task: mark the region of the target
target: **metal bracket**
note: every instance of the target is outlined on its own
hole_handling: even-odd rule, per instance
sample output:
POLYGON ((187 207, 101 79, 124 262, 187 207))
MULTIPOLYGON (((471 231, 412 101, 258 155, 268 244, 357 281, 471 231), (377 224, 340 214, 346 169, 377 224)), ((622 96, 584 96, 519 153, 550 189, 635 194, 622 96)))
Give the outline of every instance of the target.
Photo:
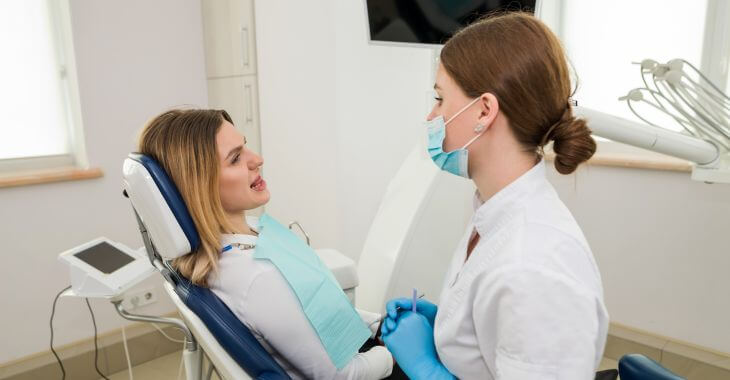
POLYGON ((168 324, 179 328, 186 334, 186 350, 191 351, 197 351, 197 343, 193 335, 186 325, 180 320, 175 318, 140 315, 128 313, 123 307, 121 300, 113 300, 112 302, 120 316, 128 320, 144 322, 168 324))
POLYGON ((289 223, 288 227, 291 231, 293 226, 297 226, 304 236, 306 240, 307 245, 311 246, 310 242, 310 238, 309 236, 298 221, 291 221, 293 222, 289 223))

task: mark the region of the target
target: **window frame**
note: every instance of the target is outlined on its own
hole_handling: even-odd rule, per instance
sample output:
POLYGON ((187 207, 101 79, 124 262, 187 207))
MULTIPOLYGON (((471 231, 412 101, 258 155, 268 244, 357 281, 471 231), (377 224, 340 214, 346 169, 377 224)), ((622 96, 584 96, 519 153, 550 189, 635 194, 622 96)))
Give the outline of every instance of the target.
POLYGON ((69 147, 68 153, 52 155, 42 155, 13 158, 0 159, 0 177, 8 177, 20 175, 30 172, 53 169, 88 169, 89 165, 86 152, 78 84, 78 77, 75 58, 71 21, 70 0, 45 0, 48 6, 49 16, 53 33, 52 37, 58 64, 60 86, 63 92, 62 100, 65 105, 65 113, 67 120, 67 143, 69 147))

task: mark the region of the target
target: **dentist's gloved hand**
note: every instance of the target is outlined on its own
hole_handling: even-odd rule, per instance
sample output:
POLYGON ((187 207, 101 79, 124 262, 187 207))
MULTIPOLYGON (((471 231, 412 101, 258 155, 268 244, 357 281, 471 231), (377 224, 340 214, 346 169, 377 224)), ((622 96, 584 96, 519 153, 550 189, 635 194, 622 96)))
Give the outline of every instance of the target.
MULTIPOLYGON (((386 307, 386 313, 391 322, 386 319, 383 323, 384 329, 380 330, 384 335, 395 328, 395 321, 397 318, 399 312, 411 311, 413 301, 409 298, 396 298, 387 302, 386 307)), ((416 311, 426 317, 432 328, 433 328, 436 315, 438 309, 437 305, 425 300, 418 299, 416 303, 416 311)))
POLYGON ((400 367, 410 379, 456 379, 453 375, 448 371, 438 358, 434 342, 433 327, 425 316, 411 311, 402 312, 394 322, 389 316, 383 326, 385 327, 388 319, 395 323, 395 329, 389 330, 387 334, 383 331, 382 339, 400 367))

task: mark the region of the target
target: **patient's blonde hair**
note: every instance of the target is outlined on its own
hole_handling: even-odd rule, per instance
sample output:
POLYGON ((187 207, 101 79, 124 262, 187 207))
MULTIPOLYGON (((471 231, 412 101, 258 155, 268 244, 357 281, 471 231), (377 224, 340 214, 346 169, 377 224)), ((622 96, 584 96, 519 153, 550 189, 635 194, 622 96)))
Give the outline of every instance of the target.
POLYGON ((144 126, 140 136, 138 147, 139 152, 156 160, 165 170, 177 186, 194 222, 200 237, 200 245, 197 250, 174 260, 173 265, 181 274, 195 284, 201 286, 207 286, 207 278, 210 272, 216 270, 220 249, 220 233, 235 233, 235 229, 227 219, 220 199, 219 188, 219 177, 220 167, 215 136, 225 120, 233 123, 226 111, 198 109, 182 110, 169 110, 151 120, 144 126))

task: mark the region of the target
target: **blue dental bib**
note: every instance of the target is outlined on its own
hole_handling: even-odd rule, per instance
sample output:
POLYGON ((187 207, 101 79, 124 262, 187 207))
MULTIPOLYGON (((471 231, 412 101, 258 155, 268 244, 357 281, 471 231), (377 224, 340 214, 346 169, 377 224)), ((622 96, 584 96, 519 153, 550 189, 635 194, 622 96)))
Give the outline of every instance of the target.
POLYGON ((266 214, 259 218, 258 237, 253 255, 255 259, 269 260, 280 272, 289 284, 298 299, 305 314, 312 325, 336 368, 341 369, 356 355, 371 333, 356 311, 332 274, 325 266, 314 251, 291 231, 266 214))

